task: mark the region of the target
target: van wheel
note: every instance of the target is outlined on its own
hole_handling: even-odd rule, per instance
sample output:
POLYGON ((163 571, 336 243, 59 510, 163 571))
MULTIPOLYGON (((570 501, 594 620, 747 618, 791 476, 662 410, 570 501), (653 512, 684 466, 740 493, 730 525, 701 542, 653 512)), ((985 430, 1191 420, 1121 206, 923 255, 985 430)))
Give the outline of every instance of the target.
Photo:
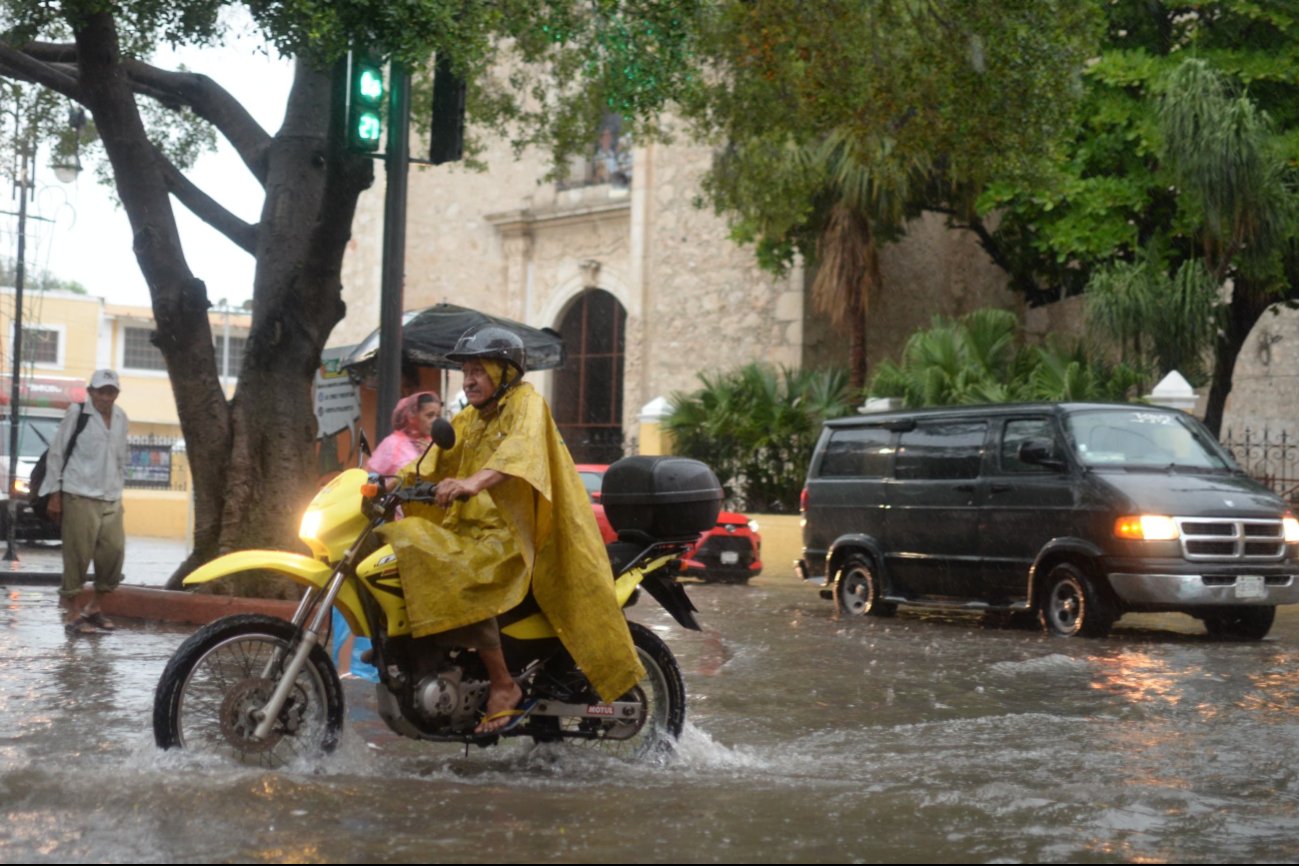
POLYGON ((1063 563, 1051 569, 1044 587, 1039 608, 1039 618, 1045 630, 1052 635, 1067 637, 1079 636, 1090 637, 1104 637, 1109 631, 1115 618, 1114 613, 1091 579, 1071 563, 1063 563))
POLYGON ((882 617, 892 616, 896 611, 896 604, 881 601, 879 582, 868 559, 861 555, 851 555, 845 562, 839 573, 835 588, 835 597, 837 610, 841 615, 856 616, 868 615, 882 617))
POLYGON ((1275 607, 1270 605, 1222 609, 1215 613, 1203 615, 1203 619, 1206 630, 1211 636, 1249 640, 1261 640, 1269 633, 1275 619, 1275 607))

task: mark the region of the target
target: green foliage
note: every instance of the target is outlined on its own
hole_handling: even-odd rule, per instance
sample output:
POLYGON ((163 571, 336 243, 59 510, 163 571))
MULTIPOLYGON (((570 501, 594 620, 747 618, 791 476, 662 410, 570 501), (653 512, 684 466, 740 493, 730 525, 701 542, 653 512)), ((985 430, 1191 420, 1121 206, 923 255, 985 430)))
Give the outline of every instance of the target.
POLYGON ((1163 269, 1171 279, 1188 259, 1199 257, 1221 279, 1231 267, 1269 275, 1274 288, 1279 271, 1277 235, 1295 231, 1283 199, 1293 199, 1291 174, 1299 163, 1299 12, 1293 4, 1250 0, 1116 0, 1103 6, 1107 32, 1099 56, 1087 65, 1070 138, 1055 172, 1036 182, 1011 181, 990 185, 976 203, 980 213, 998 212, 997 255, 1032 302, 1042 302, 1084 290, 1094 271, 1119 259, 1132 262, 1156 249, 1163 269), (1231 226, 1251 233, 1251 243, 1231 247, 1231 226))
MULTIPOLYGON (((625 115, 624 131, 639 137, 656 133, 655 116, 692 86, 697 76, 693 41, 706 7, 700 0, 501 0, 489 4, 456 0, 252 0, 244 5, 255 29, 280 56, 303 58, 324 69, 359 44, 417 71, 426 68, 433 53, 445 57, 468 82, 469 152, 482 150, 475 137, 506 135, 518 150, 535 145, 551 153, 557 171, 570 155, 587 150, 603 117, 611 111, 625 115)), ((146 59, 161 45, 217 45, 236 28, 248 29, 247 18, 230 12, 238 5, 228 0, 119 0, 111 5, 126 55, 146 59)), ((106 7, 98 0, 0 0, 0 42, 17 46, 34 39, 68 41, 71 21, 106 7)), ((173 158, 196 143, 186 136, 211 137, 204 124, 188 124, 199 133, 182 133, 166 109, 148 120, 168 124, 165 149, 173 158)), ((428 77, 422 75, 413 105, 427 106, 428 77)), ((416 128, 427 132, 427 111, 413 111, 416 128)))
POLYGON ((1217 282, 1198 259, 1185 261, 1173 277, 1168 275, 1158 254, 1149 249, 1134 262, 1117 261, 1094 272, 1085 294, 1087 322, 1092 333, 1105 335, 1122 348, 1123 356, 1136 364, 1146 359, 1153 359, 1157 379, 1175 369, 1193 383, 1200 384, 1208 377, 1207 360, 1224 312, 1217 289, 1217 282))
POLYGON ((1018 320, 1011 312, 997 309, 979 309, 954 321, 935 316, 930 329, 917 332, 908 340, 900 363, 881 362, 869 389, 871 396, 900 398, 907 408, 940 405, 1028 401, 1124 400, 1140 381, 1139 372, 1123 363, 1112 367, 1089 357, 1080 346, 1066 346, 1054 340, 1040 346, 1022 346, 1017 342, 1018 320))
POLYGON ((921 206, 965 207, 971 192, 998 178, 1038 179, 1054 159, 1056 140, 1068 127, 1084 60, 1093 52, 1097 18, 1092 3, 1068 0, 973 3, 944 0, 838 0, 809 4, 793 0, 739 0, 719 4, 715 15, 704 19, 698 46, 707 74, 683 95, 683 110, 703 136, 725 146, 704 185, 706 200, 730 220, 737 239, 758 242, 762 263, 779 267, 796 251, 810 258, 829 206, 845 197, 886 235, 921 206))
POLYGON ((663 423, 674 439, 676 452, 709 464, 741 509, 762 512, 795 512, 809 460, 823 420, 851 413, 856 402, 843 371, 779 370, 760 364, 751 364, 725 373, 697 376, 704 387, 692 393, 673 394, 674 410, 663 423))

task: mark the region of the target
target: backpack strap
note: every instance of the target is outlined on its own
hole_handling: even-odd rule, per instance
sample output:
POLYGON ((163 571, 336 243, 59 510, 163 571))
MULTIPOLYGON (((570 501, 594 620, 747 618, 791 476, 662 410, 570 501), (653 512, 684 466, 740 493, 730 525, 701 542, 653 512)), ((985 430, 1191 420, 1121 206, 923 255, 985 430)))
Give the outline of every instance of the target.
MULTIPOLYGON (((67 462, 74 449, 78 439, 88 422, 90 416, 85 411, 85 402, 79 404, 80 408, 74 431, 65 450, 62 468, 66 472, 67 462)), ((59 483, 59 489, 62 490, 62 474, 59 483)))

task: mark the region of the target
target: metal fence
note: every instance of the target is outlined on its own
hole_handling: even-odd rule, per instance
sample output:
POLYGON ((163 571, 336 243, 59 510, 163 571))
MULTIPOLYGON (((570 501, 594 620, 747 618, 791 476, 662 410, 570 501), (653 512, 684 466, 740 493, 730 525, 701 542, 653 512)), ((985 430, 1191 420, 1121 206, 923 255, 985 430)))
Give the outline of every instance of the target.
POLYGON ((1221 443, 1230 450, 1238 463, 1246 472, 1295 506, 1299 504, 1299 438, 1285 430, 1275 431, 1263 428, 1260 432, 1247 427, 1240 431, 1228 428, 1220 438, 1221 443))

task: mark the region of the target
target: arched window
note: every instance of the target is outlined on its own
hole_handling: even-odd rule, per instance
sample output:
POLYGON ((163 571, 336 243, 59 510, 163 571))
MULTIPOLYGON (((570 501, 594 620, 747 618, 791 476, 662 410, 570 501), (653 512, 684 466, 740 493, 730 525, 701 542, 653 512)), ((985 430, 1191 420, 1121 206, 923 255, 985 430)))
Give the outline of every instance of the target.
POLYGON ((558 426, 576 463, 608 463, 622 457, 623 366, 624 362, 626 311, 613 295, 594 288, 580 295, 562 318, 559 328, 567 349, 567 361, 556 372, 554 410, 558 426))

